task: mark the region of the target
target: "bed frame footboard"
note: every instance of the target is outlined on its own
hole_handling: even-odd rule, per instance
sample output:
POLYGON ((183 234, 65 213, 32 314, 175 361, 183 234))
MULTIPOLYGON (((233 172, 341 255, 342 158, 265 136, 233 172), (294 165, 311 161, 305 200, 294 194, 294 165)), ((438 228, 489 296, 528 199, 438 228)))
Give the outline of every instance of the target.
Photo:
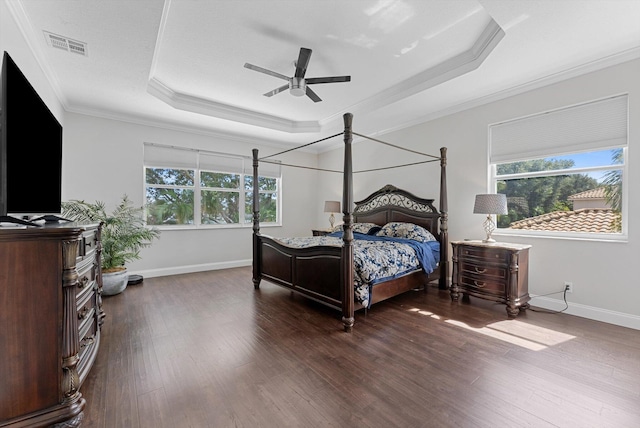
POLYGON ((326 246, 303 248, 293 248, 285 246, 268 236, 256 235, 256 245, 259 252, 257 261, 254 265, 254 284, 259 284, 260 280, 264 279, 287 288, 298 293, 336 309, 341 309, 342 302, 340 286, 340 272, 341 248, 326 246))

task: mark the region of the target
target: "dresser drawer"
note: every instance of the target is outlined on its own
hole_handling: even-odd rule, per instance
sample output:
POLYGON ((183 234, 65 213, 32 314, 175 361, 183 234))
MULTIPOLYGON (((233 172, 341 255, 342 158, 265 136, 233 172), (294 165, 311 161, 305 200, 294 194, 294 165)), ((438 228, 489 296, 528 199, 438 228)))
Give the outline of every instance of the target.
POLYGON ((97 326, 95 312, 95 307, 81 325, 78 348, 78 354, 79 360, 77 366, 78 372, 81 382, 84 380, 94 360, 97 353, 100 337, 100 332, 97 326))
POLYGON ((89 230, 84 232, 80 238, 80 241, 78 247, 78 253, 77 264, 84 260, 89 259, 93 260, 95 258, 94 256, 97 249, 98 239, 97 230, 89 230))
POLYGON ((87 289, 89 290, 81 296, 81 298, 77 299, 77 313, 79 329, 82 329, 83 322, 91 316, 91 312, 95 309, 95 291, 91 289, 87 289))
POLYGON ((80 301, 84 299, 86 295, 92 292, 95 286, 97 271, 96 266, 93 259, 87 259, 82 261, 76 268, 78 272, 77 288, 76 293, 77 304, 80 305, 80 301))

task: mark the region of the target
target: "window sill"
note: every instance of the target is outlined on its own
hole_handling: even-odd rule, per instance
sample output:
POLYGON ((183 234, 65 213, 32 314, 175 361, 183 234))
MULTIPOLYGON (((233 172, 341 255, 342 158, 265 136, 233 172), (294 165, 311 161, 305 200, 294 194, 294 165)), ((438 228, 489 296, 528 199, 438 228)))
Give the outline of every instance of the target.
POLYGON ((491 236, 511 236, 527 238, 567 240, 580 241, 602 242, 615 243, 628 243, 628 237, 626 234, 584 233, 575 233, 567 232, 563 233, 546 231, 531 231, 496 229, 491 236))
MULTIPOLYGON (((150 226, 162 231, 183 231, 192 230, 190 231, 199 230, 219 230, 242 229, 246 229, 251 230, 253 226, 252 224, 246 224, 242 225, 234 224, 227 225, 162 225, 158 225, 150 226)), ((261 224, 260 227, 261 229, 278 227, 282 227, 282 223, 269 223, 267 224, 261 224)))

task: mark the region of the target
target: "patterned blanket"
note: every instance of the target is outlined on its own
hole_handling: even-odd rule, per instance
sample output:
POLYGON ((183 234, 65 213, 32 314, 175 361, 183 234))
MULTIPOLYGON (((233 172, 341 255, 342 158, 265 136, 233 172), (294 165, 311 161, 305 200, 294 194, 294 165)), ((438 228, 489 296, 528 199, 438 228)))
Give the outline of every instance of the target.
MULTIPOLYGON (((423 243, 407 239, 372 236, 358 233, 354 233, 354 284, 355 300, 366 307, 370 306, 369 297, 373 286, 378 283, 398 277, 421 268, 428 274, 436 268, 439 257, 439 243, 435 241, 423 243)), ((323 236, 288 238, 273 238, 285 245, 296 248, 303 248, 322 245, 342 247, 342 232, 337 232, 328 236, 323 236)))

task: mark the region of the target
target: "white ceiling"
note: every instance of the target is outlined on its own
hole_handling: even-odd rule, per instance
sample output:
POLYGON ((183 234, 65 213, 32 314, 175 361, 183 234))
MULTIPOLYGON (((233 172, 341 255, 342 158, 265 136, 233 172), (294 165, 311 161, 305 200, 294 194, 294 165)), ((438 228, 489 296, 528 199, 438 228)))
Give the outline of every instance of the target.
POLYGON ((354 131, 373 135, 420 122, 556 80, 640 56, 640 0, 546 0, 298 0, 276 1, 254 0, 6 0, 67 111, 232 136, 249 140, 258 138, 282 145, 306 143, 341 131, 343 112, 354 112, 354 131), (287 82, 243 67, 246 62, 292 77, 300 47, 313 49, 306 78, 350 74, 352 82, 313 85, 313 90, 324 100, 318 103, 283 92, 269 98, 262 95, 287 82), (87 44, 87 57, 48 45, 45 31, 87 44))

